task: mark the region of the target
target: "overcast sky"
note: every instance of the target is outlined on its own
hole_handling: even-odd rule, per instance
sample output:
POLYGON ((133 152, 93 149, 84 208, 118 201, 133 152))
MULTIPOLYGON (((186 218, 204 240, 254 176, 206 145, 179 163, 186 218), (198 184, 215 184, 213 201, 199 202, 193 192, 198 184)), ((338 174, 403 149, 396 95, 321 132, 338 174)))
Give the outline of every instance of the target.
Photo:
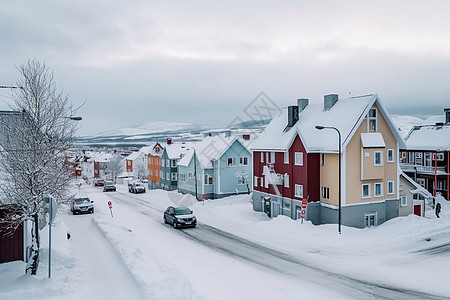
MULTIPOLYGON (((88 100, 79 112, 83 119, 79 134, 88 135, 155 121, 183 122, 227 126, 262 90, 280 107, 296 103, 296 98, 309 98, 312 103, 322 102, 324 94, 337 93, 342 99, 352 95, 376 93, 390 113, 420 116, 443 113, 443 107, 450 107, 450 1, 379 0, 253 1, 118 1, 114 0, 64 1, 50 0, 30 1, 4 0, 0 12, 0 85, 14 85, 19 78, 17 67, 32 57, 44 62, 54 71, 57 86, 67 92, 76 105, 88 100)), ((6 102, 10 91, 3 89, 0 93, 0 102, 6 102)))

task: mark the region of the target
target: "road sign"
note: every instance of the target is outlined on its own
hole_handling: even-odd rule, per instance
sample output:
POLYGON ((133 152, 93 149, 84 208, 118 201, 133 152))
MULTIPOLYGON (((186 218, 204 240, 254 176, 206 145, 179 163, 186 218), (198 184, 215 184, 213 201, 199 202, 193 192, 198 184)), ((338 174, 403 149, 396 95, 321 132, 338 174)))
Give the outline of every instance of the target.
POLYGON ((202 194, 202 200, 206 200, 206 194, 202 194))
POLYGON ((110 209, 112 208, 112 204, 111 201, 108 201, 108 205, 110 209))
POLYGON ((110 210, 111 215, 113 218, 112 206, 112 202, 110 201, 108 201, 108 205, 110 210))
POLYGON ((301 218, 303 219, 305 218, 306 212, 308 201, 305 197, 302 201, 301 206, 302 207, 301 214, 301 218))

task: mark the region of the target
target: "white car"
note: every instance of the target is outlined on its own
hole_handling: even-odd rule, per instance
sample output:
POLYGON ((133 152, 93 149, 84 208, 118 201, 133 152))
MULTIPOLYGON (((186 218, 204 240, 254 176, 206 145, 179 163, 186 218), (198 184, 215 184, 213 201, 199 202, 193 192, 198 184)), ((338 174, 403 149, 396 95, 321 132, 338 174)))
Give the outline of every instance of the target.
POLYGON ((70 208, 73 214, 86 213, 94 213, 94 201, 92 201, 86 196, 82 197, 80 197, 72 199, 70 206, 70 208))

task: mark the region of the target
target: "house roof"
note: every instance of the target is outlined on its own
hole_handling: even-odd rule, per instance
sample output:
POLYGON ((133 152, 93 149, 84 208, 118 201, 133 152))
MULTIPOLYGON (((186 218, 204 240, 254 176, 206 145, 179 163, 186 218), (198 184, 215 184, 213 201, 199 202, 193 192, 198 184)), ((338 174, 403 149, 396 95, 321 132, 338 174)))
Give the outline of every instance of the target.
POLYGON ((226 136, 222 134, 221 135, 211 136, 205 137, 202 141, 195 143, 191 144, 191 148, 187 152, 185 156, 178 162, 178 166, 179 165, 187 167, 193 157, 194 149, 198 160, 200 164, 203 169, 213 168, 212 161, 214 160, 218 160, 225 152, 235 141, 239 141, 247 150, 248 146, 254 141, 248 140, 244 140, 236 136, 226 136))
POLYGON ((424 197, 429 198, 433 198, 433 195, 407 175, 399 168, 400 176, 402 176, 406 180, 415 188, 414 190, 410 190, 411 193, 419 193, 423 195, 424 197))
POLYGON ((188 150, 187 150, 190 145, 191 144, 179 143, 174 143, 166 145, 165 150, 169 159, 174 160, 172 159, 177 159, 181 158, 181 156, 186 154, 188 150))
POLYGON ((411 150, 429 150, 434 151, 438 150, 445 151, 450 151, 450 124, 442 125, 443 126, 433 125, 415 126, 410 132, 406 138, 406 149, 411 150))
POLYGON ((136 152, 132 152, 128 157, 127 155, 126 160, 130 160, 132 161, 139 157, 139 155, 143 152, 138 151, 134 151, 136 152))
POLYGON ((324 110, 323 103, 311 104, 307 106, 303 111, 299 113, 299 119, 292 128, 287 128, 288 112, 287 108, 282 109, 280 113, 273 119, 253 145, 251 150, 276 151, 287 151, 291 145, 296 135, 299 135, 308 153, 309 152, 338 152, 338 143, 337 132, 334 130, 319 130, 314 127, 318 125, 328 127, 334 127, 338 129, 341 135, 341 142, 343 149, 347 145, 372 106, 377 103, 379 110, 397 139, 402 146, 404 142, 395 125, 387 112, 379 101, 378 95, 373 94, 363 96, 353 97, 346 99, 339 99, 330 110, 324 110))

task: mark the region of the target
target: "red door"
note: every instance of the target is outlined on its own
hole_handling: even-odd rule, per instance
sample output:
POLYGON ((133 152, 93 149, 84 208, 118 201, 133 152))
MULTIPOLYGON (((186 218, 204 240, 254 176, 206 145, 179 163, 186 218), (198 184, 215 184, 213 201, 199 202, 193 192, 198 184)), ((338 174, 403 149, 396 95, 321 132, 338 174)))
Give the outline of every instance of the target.
POLYGON ((414 214, 420 216, 421 216, 421 205, 414 205, 414 214))

